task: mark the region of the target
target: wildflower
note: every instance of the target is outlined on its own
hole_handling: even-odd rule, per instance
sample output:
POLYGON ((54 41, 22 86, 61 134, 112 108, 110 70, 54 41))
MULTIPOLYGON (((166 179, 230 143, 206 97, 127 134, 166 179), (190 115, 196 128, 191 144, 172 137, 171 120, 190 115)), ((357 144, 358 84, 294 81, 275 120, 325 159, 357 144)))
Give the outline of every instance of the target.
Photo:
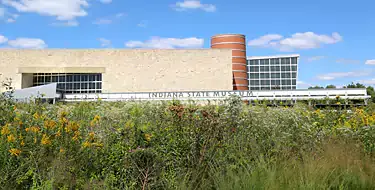
POLYGON ((28 127, 24 129, 26 130, 24 131, 29 132, 30 128, 29 129, 28 127))
POLYGON ((34 113, 33 115, 34 119, 39 119, 40 117, 38 113, 34 113))
POLYGON ((62 148, 60 148, 59 152, 62 153, 66 151, 62 148))
POLYGON ((13 109, 13 110, 17 110, 17 108, 14 104, 13 109))
POLYGON ((21 150, 13 148, 9 150, 10 154, 13 156, 19 156, 21 152, 21 150))
POLYGON ((75 123, 77 122, 73 122, 69 125, 72 125, 69 127, 73 130, 71 131, 77 131, 79 128, 79 124, 75 123))
POLYGON ((41 142, 42 145, 50 145, 51 144, 51 140, 49 138, 46 134, 43 134, 43 136, 41 142))
POLYGON ((38 133, 40 130, 41 129, 37 126, 34 126, 30 127, 31 132, 36 133, 38 133))
POLYGON ((92 143, 92 146, 99 147, 103 147, 103 144, 99 143, 92 143))
POLYGON ((10 124, 6 124, 6 125, 2 127, 1 133, 2 135, 6 135, 10 134, 9 125, 10 124))
POLYGON ((56 122, 52 120, 48 121, 45 121, 44 123, 44 127, 47 129, 52 129, 56 126, 56 122))
POLYGON ((18 125, 19 123, 19 127, 22 127, 23 126, 23 122, 21 121, 19 121, 18 125))
POLYGON ((152 135, 150 134, 145 134, 145 138, 147 142, 148 140, 148 143, 151 139, 152 135))
POLYGON ((36 144, 37 140, 36 136, 35 138, 34 136, 34 144, 36 144))
POLYGON ((20 144, 22 146, 26 145, 25 144, 23 140, 22 140, 20 144))
POLYGON ((95 115, 93 119, 90 123, 91 126, 93 126, 100 121, 100 116, 99 115, 95 115))
POLYGON ((89 135, 89 139, 92 140, 94 139, 95 133, 94 132, 90 132, 89 135))
POLYGON ((61 131, 59 130, 56 134, 55 133, 56 137, 60 137, 61 135, 61 131))
POLYGON ((13 142, 17 139, 11 134, 7 137, 7 141, 9 142, 13 142))
POLYGON ((79 131, 75 131, 74 134, 75 135, 71 138, 75 141, 78 141, 79 139, 80 132, 79 131))
POLYGON ((92 145, 88 142, 86 140, 83 144, 83 147, 86 148, 91 146, 92 145))
POLYGON ((66 111, 63 111, 63 113, 62 111, 60 115, 62 118, 67 116, 68 113, 66 111))

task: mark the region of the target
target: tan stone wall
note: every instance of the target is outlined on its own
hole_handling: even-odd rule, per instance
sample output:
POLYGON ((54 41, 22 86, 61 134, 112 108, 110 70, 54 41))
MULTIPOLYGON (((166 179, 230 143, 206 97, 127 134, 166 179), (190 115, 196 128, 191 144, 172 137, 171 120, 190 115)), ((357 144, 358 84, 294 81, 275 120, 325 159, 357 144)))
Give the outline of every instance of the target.
POLYGON ((51 49, 45 50, 0 50, 0 78, 1 82, 5 77, 11 77, 13 80, 13 85, 16 89, 20 89, 22 84, 28 83, 22 80, 22 73, 33 72, 87 72, 104 71, 103 76, 103 92, 175 91, 206 90, 232 90, 232 70, 231 61, 232 51, 229 49, 208 49, 186 50, 128 50, 124 49, 120 50, 93 49, 79 50, 51 49))

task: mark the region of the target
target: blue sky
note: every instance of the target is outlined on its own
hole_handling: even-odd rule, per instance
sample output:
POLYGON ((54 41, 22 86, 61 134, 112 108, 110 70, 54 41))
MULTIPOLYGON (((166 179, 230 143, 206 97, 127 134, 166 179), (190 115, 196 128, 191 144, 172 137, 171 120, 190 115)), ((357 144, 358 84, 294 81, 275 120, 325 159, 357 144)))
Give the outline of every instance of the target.
POLYGON ((0 47, 5 48, 203 48, 208 48, 211 35, 226 33, 238 33, 245 34, 248 42, 247 56, 254 56, 289 54, 300 54, 299 77, 299 88, 305 88, 311 85, 324 85, 333 84, 339 86, 345 85, 351 82, 359 82, 369 85, 375 85, 375 16, 374 11, 375 1, 371 0, 346 1, 338 0, 316 0, 312 1, 290 0, 235 0, 231 1, 223 0, 160 0, 156 1, 148 0, 129 1, 125 0, 0 0, 0 47))

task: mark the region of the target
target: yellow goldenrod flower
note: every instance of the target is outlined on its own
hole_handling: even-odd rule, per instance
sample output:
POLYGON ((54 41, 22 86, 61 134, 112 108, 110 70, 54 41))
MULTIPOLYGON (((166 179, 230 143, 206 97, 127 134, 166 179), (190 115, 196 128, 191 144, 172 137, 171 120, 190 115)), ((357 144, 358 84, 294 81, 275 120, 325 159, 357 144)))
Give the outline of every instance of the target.
POLYGON ((31 132, 38 133, 40 130, 41 129, 37 126, 33 126, 31 127, 30 128, 31 132))
POLYGON ((56 134, 57 137, 60 137, 61 135, 61 131, 59 130, 56 134))
POLYGON ((151 139, 152 135, 150 134, 145 134, 145 139, 149 142, 151 139))
POLYGON ((94 132, 90 132, 89 135, 89 139, 92 140, 94 139, 95 133, 94 132))
POLYGON ((62 148, 60 148, 59 152, 62 153, 66 151, 62 148))
POLYGON ((9 150, 10 154, 13 156, 19 156, 21 152, 21 150, 13 148, 9 150))
POLYGON ((51 144, 51 140, 49 138, 46 134, 43 134, 43 136, 41 142, 42 145, 50 145, 51 144))
POLYGON ((70 123, 70 127, 72 130, 73 131, 77 131, 79 128, 79 124, 75 122, 71 122, 73 123, 70 123))
POLYGON ((6 135, 10 134, 9 125, 10 124, 6 124, 6 125, 2 127, 1 133, 2 135, 6 135))
POLYGON ((66 117, 67 114, 69 114, 65 111, 61 112, 60 116, 62 117, 66 117))
POLYGON ((38 113, 34 113, 33 115, 34 119, 39 119, 40 117, 38 113))
POLYGON ((92 146, 99 147, 103 147, 103 144, 99 143, 92 143, 92 146))
POLYGON ((71 138, 75 141, 78 141, 79 140, 80 132, 79 131, 75 131, 74 134, 75 135, 71 138))
POLYGON ((84 149, 85 148, 90 147, 91 144, 89 142, 85 141, 83 144, 84 149))
POLYGON ((7 141, 9 142, 13 142, 17 139, 11 134, 7 137, 7 141))
POLYGON ((26 145, 25 144, 23 140, 22 140, 20 144, 22 146, 26 145))

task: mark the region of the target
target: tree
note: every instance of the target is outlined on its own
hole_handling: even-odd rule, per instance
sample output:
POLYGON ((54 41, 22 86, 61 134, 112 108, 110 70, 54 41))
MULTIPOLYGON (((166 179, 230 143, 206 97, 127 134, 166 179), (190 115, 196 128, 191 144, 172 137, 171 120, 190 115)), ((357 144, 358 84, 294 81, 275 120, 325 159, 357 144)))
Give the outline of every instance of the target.
POLYGON ((371 96, 371 101, 375 103, 375 91, 373 87, 371 86, 369 86, 365 89, 367 90, 367 94, 371 96))
POLYGON ((328 85, 327 84, 326 89, 336 89, 336 86, 334 85, 328 85))
POLYGON ((362 84, 358 83, 354 84, 352 81, 352 83, 348 85, 345 87, 343 88, 366 88, 366 86, 362 84))
POLYGON ((307 88, 309 89, 324 89, 324 87, 318 86, 314 86, 312 87, 307 88))

